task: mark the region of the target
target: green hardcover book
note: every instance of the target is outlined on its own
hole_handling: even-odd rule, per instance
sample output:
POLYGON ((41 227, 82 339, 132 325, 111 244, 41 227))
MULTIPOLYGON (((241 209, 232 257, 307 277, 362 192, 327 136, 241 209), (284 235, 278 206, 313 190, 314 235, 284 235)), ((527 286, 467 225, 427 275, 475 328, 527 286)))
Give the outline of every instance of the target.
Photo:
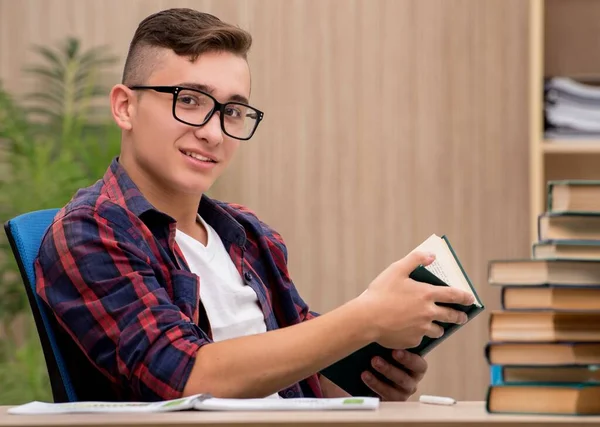
POLYGON ((532 259, 558 260, 587 260, 600 261, 600 240, 547 240, 535 242, 532 246, 532 259))
POLYGON ((586 241, 591 242, 600 240, 600 213, 591 212, 544 212, 538 216, 538 228, 537 233, 538 241, 570 242, 577 241, 586 241))
POLYGON ((496 286, 536 286, 547 285, 576 287, 577 286, 590 286, 594 287, 600 284, 600 263, 594 260, 564 259, 499 259, 488 261, 488 284, 496 286))
POLYGON ((486 409, 488 413, 511 414, 561 415, 600 415, 600 384, 590 383, 540 383, 538 384, 506 384, 489 386, 486 397, 486 409))
MULTIPOLYGON (((436 253, 436 260, 430 266, 418 266, 410 275, 413 280, 439 286, 449 286, 461 288, 472 293, 477 301, 472 306, 465 306, 454 304, 439 304, 451 307, 466 313, 470 321, 484 310, 484 306, 445 235, 441 237, 433 235, 415 249, 436 253)), ((381 380, 388 382, 384 377, 372 368, 371 361, 373 357, 378 356, 397 366, 402 367, 392 356, 392 350, 375 343, 372 343, 321 371, 320 373, 350 394, 354 396, 373 396, 374 392, 361 380, 361 373, 368 370, 381 380)), ((439 323, 446 330, 442 337, 434 339, 425 336, 417 347, 407 350, 423 357, 464 325, 439 323)))
POLYGON ((590 364, 576 365, 563 364, 547 365, 532 365, 522 364, 509 366, 499 365, 500 373, 502 384, 529 385, 539 385, 540 383, 561 384, 593 384, 600 385, 600 371, 597 365, 590 364))
POLYGON ((552 180, 547 182, 547 210, 552 213, 563 212, 596 214, 600 215, 600 180, 552 180))

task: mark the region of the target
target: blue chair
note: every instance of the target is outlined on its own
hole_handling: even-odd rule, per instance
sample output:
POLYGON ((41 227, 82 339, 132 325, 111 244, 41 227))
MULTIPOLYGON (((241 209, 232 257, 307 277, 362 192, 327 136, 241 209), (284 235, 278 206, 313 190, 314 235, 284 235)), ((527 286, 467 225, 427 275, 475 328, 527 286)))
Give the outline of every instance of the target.
POLYGON ((37 294, 35 288, 36 281, 34 267, 34 262, 36 258, 44 235, 59 209, 48 209, 28 213, 18 216, 6 222, 4 227, 12 250, 20 271, 24 284, 41 343, 50 380, 53 396, 55 402, 72 402, 78 400, 60 348, 55 335, 55 320, 49 309, 37 294))
POLYGON ((4 227, 23 280, 43 350, 52 390, 53 398, 56 403, 82 401, 122 401, 122 392, 103 375, 92 363, 71 337, 57 321, 51 310, 37 294, 34 264, 45 233, 59 209, 46 209, 27 213, 16 217, 6 222, 4 227))

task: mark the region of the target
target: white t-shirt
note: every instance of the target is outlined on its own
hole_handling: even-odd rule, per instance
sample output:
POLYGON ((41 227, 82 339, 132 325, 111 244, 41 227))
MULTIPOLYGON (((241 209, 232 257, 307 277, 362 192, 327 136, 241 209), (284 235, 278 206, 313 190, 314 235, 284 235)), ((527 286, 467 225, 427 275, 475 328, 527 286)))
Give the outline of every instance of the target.
MULTIPOLYGON (((266 326, 264 316, 259 304, 257 296, 251 286, 245 285, 239 273, 215 230, 198 215, 200 222, 204 225, 208 237, 206 246, 190 236, 177 229, 175 239, 181 250, 190 268, 191 272, 200 277, 200 298, 205 308, 210 322, 214 342, 238 337, 266 332, 266 326)), ((267 397, 280 398, 276 393, 267 397)))

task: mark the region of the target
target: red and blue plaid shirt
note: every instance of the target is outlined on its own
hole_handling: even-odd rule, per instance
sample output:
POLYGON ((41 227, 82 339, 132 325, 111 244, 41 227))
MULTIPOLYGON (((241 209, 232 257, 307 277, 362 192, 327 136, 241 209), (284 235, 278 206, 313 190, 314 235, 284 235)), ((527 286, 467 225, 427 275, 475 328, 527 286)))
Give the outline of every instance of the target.
MULTIPOLYGON (((115 158, 103 178, 90 187, 80 190, 58 214, 45 236, 36 262, 37 292, 49 306, 59 322, 94 365, 113 385, 116 394, 124 400, 162 400, 180 397, 190 374, 198 349, 211 341, 211 327, 199 296, 202 279, 191 272, 175 240, 176 223, 171 217, 157 210, 147 201, 115 158)), ((267 331, 296 324, 316 316, 300 297, 288 274, 286 248, 280 235, 263 223, 251 212, 242 206, 218 202, 203 195, 198 212, 218 233, 245 283, 255 290, 266 321, 267 331)), ((322 397, 318 376, 314 375, 279 392, 282 397, 322 397)))

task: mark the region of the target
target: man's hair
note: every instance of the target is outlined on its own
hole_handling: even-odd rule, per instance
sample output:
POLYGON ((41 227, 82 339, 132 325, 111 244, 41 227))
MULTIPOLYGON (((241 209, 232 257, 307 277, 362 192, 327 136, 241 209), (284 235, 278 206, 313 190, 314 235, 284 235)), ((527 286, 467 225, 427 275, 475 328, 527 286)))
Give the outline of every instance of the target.
POLYGON ((212 15, 187 8, 173 8, 155 13, 141 21, 131 41, 123 72, 122 83, 126 85, 143 84, 153 70, 153 62, 157 61, 160 48, 170 49, 178 55, 187 57, 193 62, 203 53, 215 51, 231 52, 245 59, 252 43, 251 35, 247 32, 236 26, 224 22, 212 15))

